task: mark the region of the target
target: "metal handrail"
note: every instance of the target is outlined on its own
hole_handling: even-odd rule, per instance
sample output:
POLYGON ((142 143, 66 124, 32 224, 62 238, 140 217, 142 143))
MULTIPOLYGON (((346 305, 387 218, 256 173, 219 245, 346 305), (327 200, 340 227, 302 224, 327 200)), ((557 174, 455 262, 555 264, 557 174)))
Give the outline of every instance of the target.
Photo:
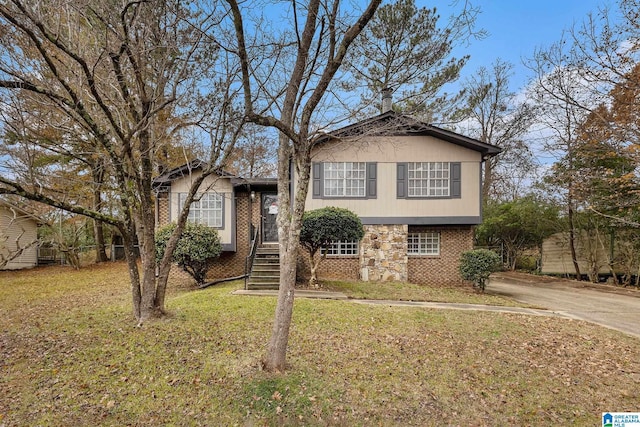
POLYGON ((245 258, 245 268, 244 289, 246 290, 248 286, 248 280, 251 273, 255 256, 257 250, 258 242, 258 238, 260 231, 260 223, 256 228, 253 239, 249 255, 245 258))

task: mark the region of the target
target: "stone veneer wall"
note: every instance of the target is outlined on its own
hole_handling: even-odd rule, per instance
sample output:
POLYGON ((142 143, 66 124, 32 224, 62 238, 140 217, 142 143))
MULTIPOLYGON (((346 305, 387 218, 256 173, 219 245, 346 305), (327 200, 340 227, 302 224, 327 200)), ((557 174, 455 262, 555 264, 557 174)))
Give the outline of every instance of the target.
POLYGON ((458 269, 460 257, 463 251, 473 250, 473 227, 469 226, 459 227, 420 227, 414 226, 410 227, 410 232, 427 232, 436 231, 440 232, 440 256, 408 256, 408 281, 411 283, 435 286, 441 285, 450 286, 455 286, 464 285, 465 283, 460 276, 458 269))
POLYGON ((406 281, 408 277, 407 248, 407 241, 408 225, 364 225, 365 233, 360 245, 360 278, 364 281, 406 281))

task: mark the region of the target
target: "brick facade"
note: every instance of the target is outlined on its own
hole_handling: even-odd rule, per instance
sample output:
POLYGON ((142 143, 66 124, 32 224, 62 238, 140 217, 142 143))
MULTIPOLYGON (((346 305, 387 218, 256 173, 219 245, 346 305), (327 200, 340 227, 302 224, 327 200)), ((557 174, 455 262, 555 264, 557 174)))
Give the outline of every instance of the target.
MULTIPOLYGON (((359 280, 359 269, 360 261, 358 256, 330 256, 320 263, 317 274, 319 280, 344 280, 355 281, 359 280)), ((310 270, 307 252, 301 248, 298 258, 297 271, 297 282, 307 284, 310 277, 310 270)), ((317 254, 316 257, 321 256, 317 254)))
POLYGON ((465 227, 424 227, 410 226, 408 232, 427 232, 436 231, 440 232, 440 256, 408 256, 408 281, 411 283, 428 285, 432 286, 445 285, 463 285, 464 283, 458 271, 459 261, 462 252, 473 249, 473 227, 469 226, 465 227))
MULTIPOLYGON (((459 260, 462 252, 473 249, 473 226, 450 227, 444 226, 436 227, 391 225, 367 227, 368 240, 363 238, 361 256, 342 257, 330 256, 321 263, 318 272, 319 280, 362 280, 362 268, 367 268, 368 280, 398 280, 427 285, 464 285, 458 271, 459 260), (440 231, 440 256, 407 256, 407 233, 440 231), (376 256, 362 256, 363 251, 376 249, 376 256), (389 254, 389 259, 385 253, 389 245, 396 249, 402 249, 389 254), (402 268, 403 263, 405 267, 399 271, 400 277, 394 273, 398 264, 402 268), (389 270, 390 274, 385 274, 385 269, 389 270)), ((261 192, 255 192, 255 200, 251 200, 250 193, 238 190, 235 194, 236 200, 236 222, 236 251, 223 253, 209 271, 206 279, 213 280, 239 276, 244 274, 246 258, 250 249, 250 216, 252 226, 257 227, 261 219, 261 192)), ((161 192, 158 196, 158 227, 169 223, 169 194, 161 192)), ((311 275, 308 262, 301 249, 301 254, 298 258, 298 281, 305 284, 311 275)), ((171 273, 182 277, 187 274, 178 268, 174 268, 171 273)))
MULTIPOLYGON (((402 248, 403 256, 398 255, 396 262, 386 262, 387 255, 378 253, 376 257, 328 257, 320 265, 318 272, 318 280, 363 280, 361 268, 363 262, 367 265, 372 262, 376 276, 372 277, 370 272, 369 281, 401 280, 411 283, 433 286, 460 286, 465 285, 458 271, 459 260, 462 252, 473 249, 473 227, 469 226, 457 227, 444 227, 407 226, 386 226, 366 227, 370 243, 378 240, 381 251, 384 243, 392 243, 401 235, 404 241, 395 241, 398 248, 402 248), (440 232, 440 256, 407 256, 407 232, 434 232, 440 232), (406 278, 398 279, 393 275, 396 264, 401 265, 406 262, 406 278), (373 234, 377 235, 378 239, 370 239, 373 234), (384 274, 387 268, 391 268, 389 274, 384 274), (394 232, 379 234, 385 230, 394 232)), ((301 250, 301 254, 298 258, 298 269, 297 278, 298 282, 306 284, 310 276, 310 270, 306 254, 301 250)), ((361 254, 367 249, 362 247, 361 254)))
POLYGON ((160 227, 169 223, 169 192, 160 192, 157 194, 158 202, 158 222, 157 226, 160 227))
POLYGON ((250 200, 250 193, 246 192, 236 192, 236 252, 224 252, 210 269, 207 276, 208 280, 213 280, 244 275, 246 259, 250 251, 251 239, 250 230, 254 230, 259 226, 261 218, 260 206, 261 192, 255 192, 255 200, 250 200), (251 210, 251 216, 248 215, 251 210))
MULTIPOLYGON (((207 280, 215 280, 244 275, 246 258, 250 250, 250 220, 255 228, 259 225, 261 216, 260 207, 261 193, 255 191, 255 200, 250 200, 250 193, 243 191, 239 191, 235 193, 236 211, 236 219, 235 224, 229 225, 235 227, 236 239, 236 252, 223 252, 210 269, 207 275, 207 280), (248 216, 251 209, 251 217, 248 216)), ((158 194, 158 219, 159 217, 158 228, 169 223, 169 200, 168 193, 162 192, 158 194)), ((172 275, 177 274, 180 278, 185 273, 177 267, 172 270, 172 275)))

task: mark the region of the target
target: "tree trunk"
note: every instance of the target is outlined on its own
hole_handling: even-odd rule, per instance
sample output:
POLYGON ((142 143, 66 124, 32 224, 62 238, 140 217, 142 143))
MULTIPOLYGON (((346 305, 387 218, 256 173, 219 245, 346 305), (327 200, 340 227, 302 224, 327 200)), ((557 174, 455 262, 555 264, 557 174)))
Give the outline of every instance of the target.
POLYGON ((266 353, 262 361, 264 369, 271 372, 283 372, 286 367, 286 355, 290 326, 292 319, 297 263, 297 255, 302 221, 309 184, 310 172, 310 162, 308 158, 299 160, 296 170, 298 174, 295 183, 295 190, 292 210, 289 192, 289 154, 290 148, 288 138, 281 134, 278 159, 278 187, 279 209, 277 220, 280 248, 280 265, 281 271, 278 298, 272 334, 268 344, 266 353))
POLYGON ((489 159, 484 161, 484 177, 482 185, 482 200, 484 207, 488 203, 493 179, 493 159, 489 159))
POLYGON ((104 225, 101 221, 93 220, 94 237, 96 248, 96 255, 95 262, 98 263, 109 261, 106 252, 106 247, 104 233, 104 225))
POLYGON ((572 261, 576 274, 577 280, 581 280, 582 276, 581 275, 580 269, 577 258, 575 239, 575 234, 574 213, 572 205, 571 206, 571 200, 569 201, 568 210, 569 234, 569 244, 572 261))
POLYGON ((314 250, 309 252, 309 260, 310 272, 309 287, 314 288, 317 286, 317 275, 318 261, 316 261, 315 256, 317 252, 317 251, 314 250))
POLYGON ((130 219, 127 219, 127 223, 119 230, 123 238, 125 258, 127 262, 131 286, 134 318, 139 322, 141 315, 141 292, 139 271, 138 269, 134 238, 135 234, 134 226, 130 219))
MULTIPOLYGON (((101 165, 92 165, 93 182, 93 207, 96 212, 102 212, 102 199, 100 187, 104 180, 104 170, 101 165)), ((104 226, 102 222, 94 219, 93 221, 94 237, 96 248, 96 255, 95 262, 99 263, 108 261, 105 248, 104 226)))
POLYGON ((151 317, 155 317, 164 313, 164 304, 157 306, 156 292, 157 294, 156 271, 155 246, 155 211, 151 200, 143 200, 142 205, 142 211, 139 216, 141 222, 138 232, 140 247, 140 253, 142 268, 142 290, 141 309, 140 324, 151 317))
POLYGON ((286 355, 289 335, 289 331, 292 319, 295 287, 296 269, 297 249, 294 241, 291 237, 291 232, 287 238, 288 241, 286 246, 281 245, 280 250, 280 266, 281 270, 280 283, 274 323, 270 340, 267 347, 267 352, 263 359, 263 368, 270 372, 283 372, 286 368, 286 355))

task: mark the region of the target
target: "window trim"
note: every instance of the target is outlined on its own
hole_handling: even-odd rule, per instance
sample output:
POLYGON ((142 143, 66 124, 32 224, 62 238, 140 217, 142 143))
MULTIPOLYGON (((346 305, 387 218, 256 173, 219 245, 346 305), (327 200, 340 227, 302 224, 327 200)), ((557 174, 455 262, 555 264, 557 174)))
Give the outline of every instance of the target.
POLYGON ((328 162, 323 164, 322 183, 323 189, 322 196, 326 198, 357 198, 366 197, 367 176, 366 178, 367 167, 365 162, 328 162), (333 191, 334 189, 339 192, 341 189, 342 194, 327 194, 327 191, 333 191), (336 187, 327 185, 328 181, 338 185, 336 187), (327 167, 331 165, 331 170, 327 167), (352 176, 357 174, 357 178, 352 176), (328 172, 332 175, 327 176, 328 172), (358 194, 354 194, 357 190, 358 194), (353 194, 348 194, 350 192, 353 194))
POLYGON ((360 241, 338 241, 332 243, 331 247, 327 248, 326 256, 333 258, 349 258, 358 257, 360 254, 360 241), (339 252, 343 250, 353 250, 355 253, 341 253, 339 252), (330 253, 329 250, 337 250, 338 253, 330 253), (355 247, 352 246, 355 245, 355 247))
MULTIPOLYGON (((220 224, 218 227, 217 225, 211 226, 207 224, 203 224, 202 222, 194 222, 196 223, 205 225, 208 227, 221 230, 225 228, 225 197, 224 193, 212 192, 208 192, 204 193, 198 193, 195 197, 191 207, 189 211, 189 215, 191 215, 193 211, 193 203, 199 203, 202 197, 206 195, 209 196, 216 196, 220 198, 221 205, 220 209, 220 224)), ((184 200, 186 197, 187 193, 178 193, 178 212, 182 211, 184 200)), ((187 221, 194 223, 188 216, 187 221)), ((203 210, 200 206, 197 210, 203 210)), ((205 209, 208 210, 214 210, 212 209, 205 209)))
POLYGON ((426 200, 451 199, 461 198, 461 162, 410 162, 413 163, 449 163, 449 196, 409 196, 409 191, 408 162, 398 162, 396 168, 397 172, 396 181, 397 192, 396 199, 426 200))
POLYGON ((449 198, 451 193, 450 162, 407 162, 407 169, 408 191, 407 195, 409 198, 434 197, 442 197, 449 198), (440 173, 443 177, 432 177, 432 174, 437 174, 440 173), (427 194, 411 194, 412 190, 415 192, 425 193, 427 194), (445 185, 435 185, 439 180, 445 185), (431 194, 431 192, 441 192, 444 194, 431 194), (426 182, 426 186, 420 185, 426 182), (414 176, 410 177, 413 171, 414 176), (413 165, 413 169, 408 168, 413 165))
POLYGON ((311 190, 313 199, 342 200, 347 200, 351 199, 356 200, 377 199, 377 162, 314 162, 312 165, 312 169, 311 190), (327 163, 365 163, 365 194, 361 196, 355 196, 351 195, 347 196, 324 196, 324 165, 327 163))
POLYGON ((407 235, 407 255, 413 257, 439 257, 441 254, 441 244, 442 246, 441 232, 437 231, 422 231, 420 232, 409 232, 407 235), (429 253, 425 253, 421 252, 423 242, 422 241, 422 235, 424 235, 424 248, 426 249, 428 244, 426 240, 431 239, 435 236, 437 237, 436 252, 429 253), (410 241, 412 238, 412 236, 418 236, 418 252, 411 252, 410 241))

